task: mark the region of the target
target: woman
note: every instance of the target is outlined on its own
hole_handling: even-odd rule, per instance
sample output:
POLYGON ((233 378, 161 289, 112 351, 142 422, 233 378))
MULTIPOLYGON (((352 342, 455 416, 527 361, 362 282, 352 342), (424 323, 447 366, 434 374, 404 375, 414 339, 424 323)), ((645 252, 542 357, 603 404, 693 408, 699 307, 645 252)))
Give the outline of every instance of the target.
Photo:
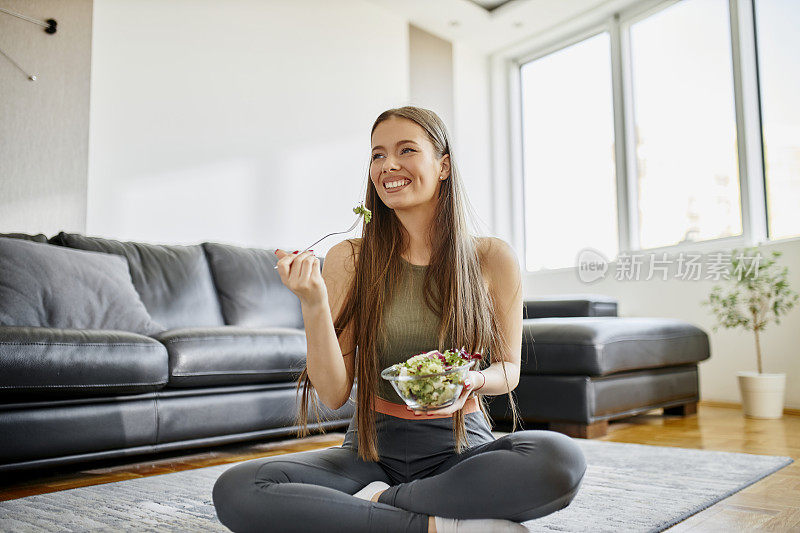
POLYGON ((376 120, 371 131, 372 152, 365 206, 372 211, 372 220, 363 226, 363 238, 340 242, 327 253, 322 273, 313 251, 291 254, 276 250, 281 281, 300 298, 307 339, 307 364, 297 383, 304 386, 299 416, 300 436, 307 435, 308 402, 317 398, 334 410, 347 403, 357 375, 357 406, 342 446, 257 459, 238 464, 222 474, 214 486, 213 497, 219 520, 233 531, 380 531, 447 532, 527 531, 519 522, 543 516, 567 506, 576 494, 587 466, 581 450, 568 436, 550 431, 515 431, 518 414, 512 398, 513 432, 495 440, 483 396, 508 394, 519 382, 522 334, 521 274, 514 251, 501 239, 471 236, 466 226, 467 203, 445 126, 434 112, 413 106, 384 111, 376 120), (461 347, 483 356, 479 370, 470 371, 462 394, 450 407, 424 412, 410 410, 379 373, 383 368, 435 347, 440 350, 461 347))

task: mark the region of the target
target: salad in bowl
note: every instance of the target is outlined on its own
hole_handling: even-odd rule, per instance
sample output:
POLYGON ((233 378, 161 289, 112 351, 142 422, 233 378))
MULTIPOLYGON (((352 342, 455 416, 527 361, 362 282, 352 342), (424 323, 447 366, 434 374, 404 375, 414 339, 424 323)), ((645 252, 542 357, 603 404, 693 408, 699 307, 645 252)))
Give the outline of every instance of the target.
POLYGON ((447 407, 455 402, 461 393, 470 369, 476 365, 482 356, 478 354, 469 354, 462 348, 458 350, 447 350, 443 353, 435 350, 415 355, 403 362, 391 366, 381 371, 381 377, 389 381, 397 393, 409 407, 425 411, 447 407))

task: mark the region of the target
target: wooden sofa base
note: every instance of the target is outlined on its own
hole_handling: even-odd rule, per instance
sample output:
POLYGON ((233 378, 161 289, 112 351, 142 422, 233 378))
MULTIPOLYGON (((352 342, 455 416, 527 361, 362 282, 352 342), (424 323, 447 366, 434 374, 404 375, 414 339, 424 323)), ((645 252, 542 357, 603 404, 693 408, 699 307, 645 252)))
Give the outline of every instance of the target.
MULTIPOLYGON (((627 413, 588 424, 573 422, 555 421, 525 420, 525 429, 538 429, 556 431, 572 437, 590 439, 598 438, 607 435, 610 421, 620 419, 628 418, 657 408, 640 409, 636 412, 627 413)), ((697 401, 690 401, 682 404, 668 406, 663 408, 663 416, 684 416, 697 415, 697 401)), ((506 419, 495 420, 496 430, 511 432, 511 421, 506 419)))
MULTIPOLYGON (((608 429, 609 419, 603 419, 590 424, 585 424, 565 422, 550 422, 546 423, 547 429, 565 434, 571 437, 591 439, 601 437, 607 435, 608 429)), ((663 415, 688 417, 697 413, 697 402, 689 402, 687 403, 663 408, 663 415)))

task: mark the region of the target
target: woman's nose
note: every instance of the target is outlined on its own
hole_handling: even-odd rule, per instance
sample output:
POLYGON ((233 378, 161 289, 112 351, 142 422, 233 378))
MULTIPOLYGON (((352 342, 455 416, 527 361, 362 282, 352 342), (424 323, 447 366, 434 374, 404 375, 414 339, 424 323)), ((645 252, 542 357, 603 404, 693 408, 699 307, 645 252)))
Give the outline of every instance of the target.
POLYGON ((398 168, 397 162, 393 156, 387 156, 384 161, 383 169, 384 171, 389 170, 394 170, 398 168))

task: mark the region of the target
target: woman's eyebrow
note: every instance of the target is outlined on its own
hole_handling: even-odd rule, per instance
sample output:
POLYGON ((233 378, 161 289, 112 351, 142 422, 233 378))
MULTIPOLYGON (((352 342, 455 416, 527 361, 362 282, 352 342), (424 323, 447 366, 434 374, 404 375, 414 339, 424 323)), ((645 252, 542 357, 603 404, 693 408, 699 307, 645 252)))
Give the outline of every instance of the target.
MULTIPOLYGON (((411 140, 402 140, 395 144, 398 146, 405 143, 410 143, 417 144, 415 141, 411 140)), ((379 149, 384 149, 384 147, 379 145, 372 148, 373 151, 379 149)))

